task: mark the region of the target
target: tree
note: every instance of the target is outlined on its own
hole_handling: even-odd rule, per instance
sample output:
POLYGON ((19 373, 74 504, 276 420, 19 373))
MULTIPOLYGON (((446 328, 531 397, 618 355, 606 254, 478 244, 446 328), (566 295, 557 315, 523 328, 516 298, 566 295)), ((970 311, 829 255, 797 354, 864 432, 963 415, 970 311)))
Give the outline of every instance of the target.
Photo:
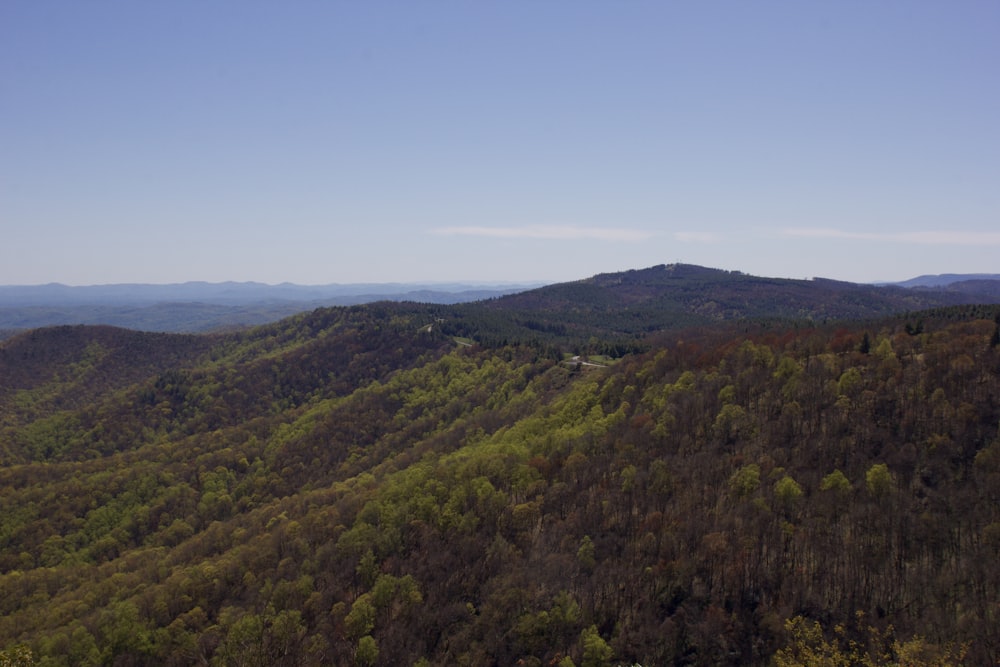
POLYGON ((775 483, 774 488, 775 500, 779 507, 789 514, 794 511, 803 495, 803 491, 800 485, 789 475, 785 475, 775 483))
POLYGON ((851 488, 850 482, 844 474, 839 469, 835 469, 833 472, 827 475, 821 480, 820 491, 832 491, 836 493, 845 495, 850 492, 851 488))
POLYGON ((368 592, 358 597, 353 603, 350 611, 345 618, 345 623, 348 633, 352 637, 361 637, 371 632, 375 625, 376 609, 372 602, 372 596, 368 592))
POLYGON ((297 658, 300 647, 307 631, 301 617, 301 613, 297 610, 282 610, 272 621, 270 630, 269 647, 272 655, 283 660, 287 663, 297 664, 297 658))
POLYGON ((245 614, 232 623, 219 650, 218 655, 219 664, 243 667, 263 667, 267 662, 265 651, 264 621, 258 614, 245 614))
POLYGON ((609 664, 613 653, 612 649, 600 635, 596 625, 592 625, 582 631, 580 639, 583 649, 582 661, 581 663, 582 667, 604 667, 609 664))
POLYGON ((865 477, 867 489, 872 496, 876 498, 881 498, 887 495, 891 492, 893 484, 892 476, 888 469, 887 465, 882 463, 872 465, 866 473, 865 477))
POLYGON ((729 484, 730 488, 734 495, 740 498, 748 496, 757 490, 760 484, 760 467, 755 462, 741 467, 730 477, 729 484))
POLYGON ((582 539, 579 547, 577 551, 577 559, 584 570, 589 571, 593 569, 596 564, 594 544, 589 535, 585 535, 582 539))
POLYGON ((374 666, 378 658, 379 650, 376 641, 371 635, 365 635, 359 639, 355 655, 356 664, 360 667, 369 667, 374 666))
POLYGON ((356 572, 360 578, 362 583, 366 587, 370 587, 374 584, 379 572, 379 565, 372 550, 368 549, 366 553, 361 558, 356 568, 356 572))

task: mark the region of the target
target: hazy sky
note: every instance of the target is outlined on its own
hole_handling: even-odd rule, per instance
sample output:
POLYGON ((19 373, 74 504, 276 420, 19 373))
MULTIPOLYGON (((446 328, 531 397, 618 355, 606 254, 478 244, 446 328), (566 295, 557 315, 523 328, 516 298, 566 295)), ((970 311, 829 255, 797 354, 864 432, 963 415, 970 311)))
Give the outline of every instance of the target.
POLYGON ((225 281, 320 283, 459 280, 559 281, 677 261, 768 276, 833 278, 856 281, 900 280, 924 273, 1000 272, 1000 1, 893 0, 753 2, 604 0, 208 1, 4 0, 0 5, 0 284, 225 281))

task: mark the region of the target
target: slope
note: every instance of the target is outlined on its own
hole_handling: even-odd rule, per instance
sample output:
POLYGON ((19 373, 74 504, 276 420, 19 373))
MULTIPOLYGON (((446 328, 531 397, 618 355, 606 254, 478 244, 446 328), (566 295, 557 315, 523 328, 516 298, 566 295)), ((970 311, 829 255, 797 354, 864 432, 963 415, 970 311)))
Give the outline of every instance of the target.
POLYGON ((988 665, 1000 658, 1000 639, 994 621, 1000 584, 992 564, 1000 551, 1000 360, 995 309, 949 309, 921 314, 919 327, 903 317, 849 326, 689 329, 609 368, 570 367, 525 346, 455 346, 428 311, 402 303, 323 310, 242 334, 216 338, 205 354, 116 389, 46 413, 61 420, 58 447, 25 446, 39 420, 10 430, 11 448, 21 462, 0 469, 0 648, 24 644, 42 664, 554 664, 561 660, 653 664, 767 664, 780 649, 798 641, 785 621, 812 619, 879 654, 921 649, 925 660, 964 650, 970 662, 988 665))
POLYGON ((546 343, 572 347, 580 351, 620 353, 641 349, 643 339, 651 333, 737 320, 821 322, 837 319, 863 319, 961 304, 999 302, 994 282, 967 289, 905 289, 900 287, 865 285, 821 279, 797 280, 760 277, 690 265, 675 264, 610 274, 600 274, 584 280, 548 286, 484 302, 461 305, 449 311, 462 321, 455 333, 493 344, 508 341, 546 343))

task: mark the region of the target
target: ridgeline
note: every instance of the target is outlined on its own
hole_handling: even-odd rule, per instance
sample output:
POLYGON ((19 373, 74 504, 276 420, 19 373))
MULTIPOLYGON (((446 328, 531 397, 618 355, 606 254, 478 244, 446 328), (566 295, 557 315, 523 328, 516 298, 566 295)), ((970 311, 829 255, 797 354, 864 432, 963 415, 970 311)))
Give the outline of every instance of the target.
POLYGON ((0 664, 115 665, 800 665, 826 659, 832 664, 995 664, 1000 658, 1000 573, 1000 309, 979 293, 768 279, 694 267, 672 266, 608 275, 470 304, 381 303, 320 309, 249 330, 182 336, 84 325, 32 330, 0 343, 0 664))

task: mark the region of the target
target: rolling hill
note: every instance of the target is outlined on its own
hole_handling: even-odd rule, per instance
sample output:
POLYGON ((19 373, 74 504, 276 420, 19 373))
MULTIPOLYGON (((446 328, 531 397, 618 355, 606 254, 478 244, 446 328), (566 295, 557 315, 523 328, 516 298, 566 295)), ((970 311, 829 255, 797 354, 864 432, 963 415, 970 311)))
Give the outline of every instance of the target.
POLYGON ((106 327, 56 327, 19 334, 0 345, 0 659, 47 665, 574 665, 651 664, 723 665, 810 664, 810 656, 872 664, 995 664, 1000 657, 1000 582, 994 566, 1000 547, 1000 305, 948 303, 946 296, 818 281, 780 281, 676 265, 605 276, 472 304, 377 303, 315 310, 251 329, 208 335, 153 334, 106 327), (589 367, 566 357, 580 349, 604 349, 627 339, 634 351, 589 367))

